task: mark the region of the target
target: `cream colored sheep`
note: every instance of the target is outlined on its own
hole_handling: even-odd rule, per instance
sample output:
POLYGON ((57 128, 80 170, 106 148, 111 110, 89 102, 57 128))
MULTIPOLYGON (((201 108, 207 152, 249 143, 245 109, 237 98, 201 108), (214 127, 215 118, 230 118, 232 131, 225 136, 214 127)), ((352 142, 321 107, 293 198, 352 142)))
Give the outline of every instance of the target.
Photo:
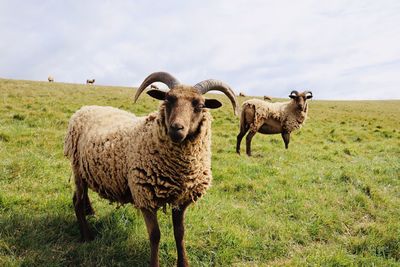
POLYGON ((87 241, 93 238, 88 226, 85 216, 93 213, 87 191, 89 187, 105 199, 125 204, 130 202, 143 213, 149 235, 151 251, 150 266, 158 266, 158 247, 160 236, 157 218, 157 210, 169 204, 172 208, 173 223, 178 255, 178 266, 187 266, 188 262, 184 245, 184 212, 189 205, 205 194, 211 183, 211 116, 207 108, 217 108, 222 105, 219 101, 212 99, 205 99, 202 95, 211 90, 221 91, 229 97, 236 112, 236 100, 233 91, 224 83, 214 80, 207 80, 192 86, 182 85, 170 74, 163 72, 156 72, 147 77, 136 92, 135 101, 147 86, 155 82, 163 82, 170 88, 169 92, 151 90, 146 92, 152 97, 163 101, 158 111, 144 117, 137 117, 131 113, 110 107, 86 106, 77 111, 70 120, 63 153, 71 160, 76 187, 73 200, 82 240, 87 241))
POLYGON ((247 155, 251 156, 251 140, 257 132, 265 134, 281 134, 285 144, 285 148, 288 149, 290 138, 290 133, 295 130, 300 128, 307 118, 308 108, 307 98, 308 99, 312 98, 312 92, 306 91, 299 93, 293 90, 289 96, 293 100, 286 102, 280 102, 272 103, 257 99, 252 99, 245 101, 242 105, 242 109, 240 123, 240 132, 237 137, 236 152, 240 154, 240 143, 245 134, 249 131, 246 137, 246 151, 247 155))
POLYGON ((54 77, 50 76, 48 76, 48 82, 54 82, 54 77))

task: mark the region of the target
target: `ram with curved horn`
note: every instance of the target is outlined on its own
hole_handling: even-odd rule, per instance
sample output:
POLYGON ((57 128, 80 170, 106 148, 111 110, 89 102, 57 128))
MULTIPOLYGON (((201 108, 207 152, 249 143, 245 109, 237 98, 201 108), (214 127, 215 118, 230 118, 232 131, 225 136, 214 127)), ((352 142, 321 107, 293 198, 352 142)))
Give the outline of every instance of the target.
POLYGON ((167 85, 170 90, 166 92, 158 90, 150 90, 146 93, 154 98, 162 101, 158 111, 143 117, 137 117, 131 113, 110 107, 89 106, 81 108, 71 117, 64 145, 64 154, 71 160, 76 188, 73 199, 75 211, 83 241, 90 241, 93 237, 85 216, 93 213, 88 194, 88 187, 96 192, 103 198, 124 204, 131 203, 142 212, 150 239, 150 266, 159 266, 158 250, 160 237, 160 232, 157 219, 157 211, 167 205, 172 208, 172 217, 178 257, 177 266, 189 266, 184 243, 184 216, 186 208, 205 194, 211 183, 212 178, 211 167, 211 115, 208 109, 218 108, 222 105, 217 99, 207 99, 202 95, 213 90, 222 92, 230 99, 235 113, 237 109, 235 94, 227 84, 217 80, 205 80, 193 86, 180 84, 178 80, 167 72, 157 72, 148 76, 139 87, 134 98, 135 103, 146 87, 154 82, 161 82, 167 85))
POLYGON ((243 137, 248 133, 246 137, 246 151, 247 155, 251 156, 251 143, 252 139, 257 132, 264 134, 281 134, 285 145, 285 148, 288 149, 291 132, 302 127, 307 117, 308 109, 308 104, 307 100, 313 97, 311 90, 300 93, 294 89, 289 95, 292 101, 284 102, 274 102, 276 103, 267 102, 257 99, 251 99, 246 101, 242 104, 242 108, 240 122, 240 131, 237 137, 236 151, 240 154, 240 144, 243 137))

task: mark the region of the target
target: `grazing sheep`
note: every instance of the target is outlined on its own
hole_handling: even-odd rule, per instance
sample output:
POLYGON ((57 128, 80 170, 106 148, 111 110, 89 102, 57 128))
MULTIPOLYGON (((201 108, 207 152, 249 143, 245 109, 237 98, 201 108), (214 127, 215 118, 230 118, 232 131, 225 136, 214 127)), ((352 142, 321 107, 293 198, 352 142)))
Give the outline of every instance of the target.
POLYGON ((269 96, 265 96, 262 98, 266 101, 271 101, 272 99, 273 98, 269 96))
POLYGON ((50 76, 48 76, 48 82, 54 82, 54 77, 50 76))
POLYGON ((257 99, 251 99, 243 102, 240 121, 240 132, 237 137, 236 153, 240 154, 240 143, 245 134, 249 131, 246 137, 246 152, 248 156, 251 156, 251 141, 254 135, 258 132, 265 134, 276 134, 281 133, 283 139, 287 150, 290 138, 290 133, 295 130, 300 128, 307 118, 308 106, 307 99, 312 99, 312 92, 306 91, 299 93, 293 90, 289 96, 293 100, 286 102, 281 102, 273 103, 267 102, 257 99))
POLYGON ((239 95, 241 97, 246 97, 246 95, 244 93, 240 92, 239 95))
POLYGON ((86 84, 94 84, 95 83, 95 79, 87 79, 86 82, 86 84))
POLYGON ((211 167, 211 116, 208 109, 218 108, 222 105, 217 99, 204 99, 203 94, 213 90, 221 91, 229 97, 236 115, 237 104, 234 93, 228 85, 216 80, 206 80, 193 86, 183 85, 169 73, 157 72, 148 76, 139 87, 135 96, 135 102, 146 87, 154 82, 161 82, 167 85, 170 91, 151 90, 146 93, 156 99, 163 101, 158 111, 143 117, 137 117, 131 113, 111 107, 87 106, 77 111, 70 120, 64 146, 64 154, 71 160, 76 188, 73 198, 73 202, 82 240, 87 241, 93 239, 85 216, 93 213, 88 194, 88 187, 96 192, 103 198, 124 204, 131 203, 142 212, 149 236, 151 252, 150 266, 159 266, 158 253, 160 234, 157 218, 157 210, 168 205, 172 207, 172 217, 178 256, 178 266, 189 266, 184 243, 184 214, 187 207, 205 194, 211 183, 212 178, 211 167))

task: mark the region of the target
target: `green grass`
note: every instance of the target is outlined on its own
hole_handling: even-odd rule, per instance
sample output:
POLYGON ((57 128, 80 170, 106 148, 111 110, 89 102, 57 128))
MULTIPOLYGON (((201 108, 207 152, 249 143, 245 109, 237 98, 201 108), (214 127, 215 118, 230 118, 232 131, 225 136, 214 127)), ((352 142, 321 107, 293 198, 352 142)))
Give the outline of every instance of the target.
MULTIPOLYGON (((280 135, 270 136, 257 134, 253 140, 253 158, 234 153, 239 119, 234 117, 228 100, 221 95, 214 95, 225 104, 221 109, 212 111, 214 119, 213 125, 212 150, 213 185, 204 198, 188 209, 186 220, 186 243, 191 265, 197 266, 400 266, 400 101, 311 101, 308 121, 302 129, 292 135, 289 150, 285 150, 280 135)), ((147 266, 149 255, 147 235, 142 216, 128 204, 118 209, 92 192, 91 198, 97 214, 89 220, 97 234, 95 241, 86 244, 78 243, 79 234, 71 199, 73 190, 69 162, 63 155, 63 141, 69 119, 73 112, 84 105, 109 105, 143 115, 158 108, 158 102, 143 94, 137 105, 132 104, 134 90, 127 88, 6 80, 0 81, 0 266, 147 266)), ((174 266, 176 258, 171 218, 171 211, 159 214, 162 236, 160 247, 160 259, 162 266, 174 266)))

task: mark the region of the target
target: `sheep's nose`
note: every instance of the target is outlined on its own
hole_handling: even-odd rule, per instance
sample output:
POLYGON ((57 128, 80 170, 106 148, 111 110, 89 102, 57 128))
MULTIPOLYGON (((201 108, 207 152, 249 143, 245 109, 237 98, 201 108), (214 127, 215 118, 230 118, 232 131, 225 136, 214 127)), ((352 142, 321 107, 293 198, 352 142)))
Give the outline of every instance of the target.
POLYGON ((176 131, 176 132, 184 129, 184 126, 182 124, 178 123, 174 123, 170 125, 171 129, 171 130, 176 131))

